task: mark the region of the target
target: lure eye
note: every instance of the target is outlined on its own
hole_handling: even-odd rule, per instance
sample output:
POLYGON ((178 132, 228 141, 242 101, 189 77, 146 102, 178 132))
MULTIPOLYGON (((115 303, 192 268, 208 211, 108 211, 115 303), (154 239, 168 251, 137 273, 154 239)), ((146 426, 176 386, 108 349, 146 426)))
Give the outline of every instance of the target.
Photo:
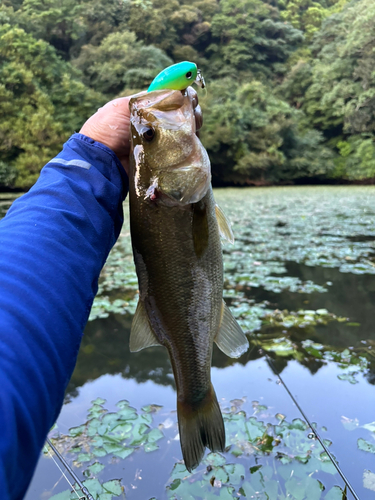
POLYGON ((186 76, 187 79, 191 79, 192 77, 192 72, 190 71, 188 72, 187 72, 185 76, 186 76))
POLYGON ((149 127, 148 128, 144 128, 142 131, 142 135, 144 139, 148 142, 150 142, 154 139, 155 135, 155 131, 153 128, 149 127))

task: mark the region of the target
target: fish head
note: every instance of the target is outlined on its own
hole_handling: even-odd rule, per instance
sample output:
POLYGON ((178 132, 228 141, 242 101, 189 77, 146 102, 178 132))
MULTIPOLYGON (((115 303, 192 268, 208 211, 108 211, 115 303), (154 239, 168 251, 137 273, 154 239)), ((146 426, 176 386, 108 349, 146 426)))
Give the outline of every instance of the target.
POLYGON ((206 151, 196 134, 196 124, 191 94, 187 91, 171 90, 159 90, 151 92, 138 94, 131 99, 129 104, 131 116, 131 138, 132 148, 130 173, 131 181, 134 185, 136 195, 144 199, 169 205, 185 205, 198 202, 205 196, 210 185, 211 179, 210 162, 206 151))

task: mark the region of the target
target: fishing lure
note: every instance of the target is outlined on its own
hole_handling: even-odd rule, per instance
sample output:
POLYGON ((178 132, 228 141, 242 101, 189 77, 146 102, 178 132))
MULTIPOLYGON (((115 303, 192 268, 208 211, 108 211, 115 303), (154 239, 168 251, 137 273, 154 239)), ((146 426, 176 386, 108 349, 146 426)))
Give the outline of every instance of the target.
POLYGON ((197 68, 196 64, 188 61, 184 61, 170 66, 165 69, 156 76, 148 88, 148 92, 165 89, 178 90, 183 90, 193 83, 195 83, 202 88, 205 88, 205 82, 201 71, 197 68))

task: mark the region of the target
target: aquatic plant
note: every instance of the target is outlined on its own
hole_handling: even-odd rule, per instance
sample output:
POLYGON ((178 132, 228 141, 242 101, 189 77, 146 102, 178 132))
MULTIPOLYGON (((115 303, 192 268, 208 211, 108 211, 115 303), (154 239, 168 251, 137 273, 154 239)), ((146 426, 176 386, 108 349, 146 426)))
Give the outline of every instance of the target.
MULTIPOLYGON (((199 467, 191 475, 182 463, 175 463, 166 487, 167 498, 171 500, 202 499, 214 499, 253 498, 266 499, 317 500, 321 499, 342 500, 344 491, 337 485, 338 477, 334 466, 303 420, 297 418, 289 422, 284 414, 276 413, 265 405, 253 401, 251 414, 247 415, 243 408, 244 398, 231 401, 223 411, 227 437, 225 454, 209 453, 199 467)), ((87 422, 70 430, 69 436, 55 435, 54 442, 70 459, 74 467, 84 467, 85 485, 96 500, 109 500, 122 495, 126 486, 118 479, 102 480, 104 470, 111 462, 102 463, 104 457, 126 461, 133 452, 148 453, 158 449, 157 443, 164 437, 159 427, 154 425, 153 416, 160 408, 152 405, 143 408, 140 413, 126 401, 119 401, 117 412, 107 412, 104 407, 105 400, 97 398, 89 410, 87 422)), ((52 497, 51 500, 74 500, 69 489, 52 497)), ((325 440, 326 447, 330 445, 330 440, 325 440)), ((164 440, 160 446, 167 446, 164 440)))

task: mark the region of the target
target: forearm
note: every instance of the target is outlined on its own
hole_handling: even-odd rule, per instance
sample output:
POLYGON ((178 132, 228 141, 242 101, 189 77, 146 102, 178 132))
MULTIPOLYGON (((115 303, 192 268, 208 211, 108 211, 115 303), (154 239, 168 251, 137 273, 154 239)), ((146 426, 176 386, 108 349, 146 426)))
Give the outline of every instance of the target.
POLYGON ((36 185, 25 195, 15 202, 0 225, 0 425, 2 436, 0 443, 0 472, 1 498, 14 500, 22 497, 31 478, 30 463, 36 463, 47 432, 57 417, 63 401, 65 389, 74 368, 83 330, 97 289, 98 277, 109 252, 118 237, 122 223, 122 204, 127 188, 127 177, 116 157, 108 148, 76 133, 66 144, 63 151, 44 168, 36 185))

